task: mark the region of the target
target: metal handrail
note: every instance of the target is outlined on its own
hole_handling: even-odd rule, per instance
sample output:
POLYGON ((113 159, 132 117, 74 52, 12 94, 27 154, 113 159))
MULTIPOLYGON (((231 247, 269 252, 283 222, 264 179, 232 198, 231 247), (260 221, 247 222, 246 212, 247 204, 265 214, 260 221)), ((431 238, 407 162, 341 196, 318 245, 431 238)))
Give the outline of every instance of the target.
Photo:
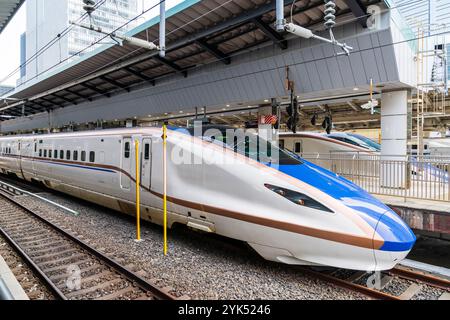
POLYGON ((404 198, 423 199, 450 202, 450 158, 417 157, 415 156, 397 157, 393 156, 392 157, 359 153, 326 153, 320 154, 316 153, 307 155, 303 153, 302 157, 306 160, 332 171, 337 174, 354 182, 367 191, 373 194, 395 196, 404 198))

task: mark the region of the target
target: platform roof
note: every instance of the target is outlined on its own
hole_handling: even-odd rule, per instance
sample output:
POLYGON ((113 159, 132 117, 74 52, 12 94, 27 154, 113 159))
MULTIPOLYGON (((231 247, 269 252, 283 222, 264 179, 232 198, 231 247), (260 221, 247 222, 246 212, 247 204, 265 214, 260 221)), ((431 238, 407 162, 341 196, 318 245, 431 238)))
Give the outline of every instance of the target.
MULTIPOLYGON (((270 41, 282 48, 286 46, 285 35, 277 33, 273 28, 275 17, 275 1, 259 0, 234 0, 225 2, 217 0, 186 0, 167 12, 167 56, 161 59, 156 52, 150 52, 127 45, 105 45, 72 62, 55 68, 37 79, 30 79, 8 97, 20 102, 0 102, 0 110, 4 114, 16 116, 28 115, 66 106, 80 104, 94 99, 110 97, 121 92, 130 91, 145 84, 154 85, 162 77, 175 73, 189 77, 189 69, 214 61, 220 61, 225 64, 233 63, 233 55, 270 41)), ((324 0, 296 0, 292 9, 294 22, 308 28, 323 22, 324 0)), ((337 0, 337 16, 352 14, 359 17, 369 5, 383 1, 377 0, 337 0)), ((158 39, 159 18, 155 17, 132 30, 128 34, 144 39, 158 39)), ((287 16, 290 12, 293 0, 285 0, 285 10, 287 16)), ((365 24, 364 18, 358 23, 365 24)))
POLYGON ((0 34, 5 29, 8 24, 12 19, 21 6, 25 1, 26 0, 1 0, 0 3, 0 34))

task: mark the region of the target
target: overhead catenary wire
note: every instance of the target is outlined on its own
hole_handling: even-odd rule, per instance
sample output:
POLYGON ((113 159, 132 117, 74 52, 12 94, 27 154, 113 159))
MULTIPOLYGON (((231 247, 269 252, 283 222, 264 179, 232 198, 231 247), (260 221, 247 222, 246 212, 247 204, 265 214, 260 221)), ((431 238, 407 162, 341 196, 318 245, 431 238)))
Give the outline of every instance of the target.
MULTIPOLYGON (((280 69, 284 69, 285 65, 281 67, 273 67, 260 70, 239 75, 240 76, 232 76, 210 81, 187 85, 176 89, 179 90, 188 89, 196 86, 210 84, 221 81, 233 80, 235 79, 258 74, 266 72, 274 71, 280 69)), ((429 38, 435 35, 426 35, 422 37, 417 37, 410 39, 395 42, 376 46, 370 48, 354 50, 351 54, 358 53, 362 53, 371 50, 376 49, 380 49, 386 47, 407 43, 413 41, 421 40, 423 38, 429 38)), ((343 59, 349 59, 346 57, 341 57, 327 56, 327 57, 312 59, 290 64, 289 67, 295 66, 322 61, 330 58, 343 59)), ((173 94, 173 90, 169 89, 171 90, 161 91, 154 93, 154 95, 167 94, 173 94)), ((219 59, 211 62, 207 63, 200 64, 191 69, 196 69, 212 63, 222 60, 223 59, 219 59)), ((122 100, 123 104, 124 103, 133 99, 133 97, 127 97, 122 100)), ((437 35, 443 35, 450 34, 450 30, 439 34, 437 35)), ((167 75, 160 78, 161 80, 171 75, 167 75)), ((152 93, 147 97, 151 100, 152 93)), ((249 52, 256 50, 254 49, 250 49, 249 52)), ((235 54, 238 55, 243 53, 241 52, 235 54)))
MULTIPOLYGON (((141 49, 137 49, 133 51, 126 54, 126 55, 116 59, 107 64, 100 67, 92 71, 86 75, 81 76, 74 80, 78 80, 83 78, 115 63, 118 61, 123 60, 129 55, 131 55, 136 52, 140 50, 141 49)), ((177 28, 177 30, 181 29, 185 26, 200 18, 201 17, 197 17, 197 18, 190 21, 177 28)), ((146 12, 152 9, 158 5, 160 3, 157 3, 152 7, 145 11, 141 14, 134 18, 135 19, 136 19, 146 12)), ((218 9, 218 7, 212 9, 208 12, 202 15, 203 16, 204 16, 218 9)), ((203 66, 209 63, 200 63, 195 68, 203 66)), ((238 54, 242 54, 242 50, 241 52, 234 54, 233 54, 227 56, 232 57, 238 54)), ((410 39, 408 40, 402 42, 404 42, 418 40, 416 39, 410 39)), ((223 59, 217 59, 212 62, 214 62, 222 60, 223 59)), ((359 52, 363 52, 360 50, 356 50, 355 53, 359 52)), ((386 44, 389 45, 394 45, 398 43, 393 43, 391 44, 386 44)), ((359 19, 361 17, 355 17, 355 19, 359 19)), ((311 62, 315 61, 319 61, 317 60, 311 60, 311 62)), ((162 79, 160 78, 165 78, 165 76, 161 77, 158 78, 162 79)), ((251 51, 251 47, 250 49, 245 51, 251 51)), ((226 2, 228 3, 232 1, 231 0, 226 2)), ((363 15, 362 17, 366 16, 367 15, 363 15)), ((222 6, 226 4, 225 2, 222 6)), ((90 45, 94 45, 94 43, 90 45)))
MULTIPOLYGON (((55 43, 59 42, 61 38, 67 35, 75 26, 69 25, 50 40, 23 63, 18 67, 12 71, 0 81, 0 84, 12 77, 15 74, 20 71, 21 68, 26 66, 30 63, 35 60, 54 45, 55 43)), ((87 17, 87 13, 85 13, 78 18, 77 17, 77 22, 81 21, 87 17)), ((102 0, 102 1, 96 4, 96 8, 98 8, 106 2, 106 0, 102 0)))
MULTIPOLYGON (((179 30, 203 17, 221 7, 231 2, 233 0, 228 0, 217 7, 188 22, 166 34, 169 35, 179 30)), ((33 78, 29 79, 22 84, 24 84, 38 77, 44 73, 48 71, 79 54, 78 52, 70 57, 62 60, 45 70, 34 76, 33 78)), ((398 8, 415 3, 424 2, 429 0, 415 0, 408 3, 400 4, 382 11, 383 12, 388 11, 392 9, 398 8)), ((146 10, 143 9, 141 14, 140 14, 131 20, 126 24, 139 18, 144 14, 150 10, 154 8, 162 2, 161 0, 160 2, 146 10)), ((20 66, 11 73, 11 74, 0 80, 0 84, 7 80, 19 71, 20 71, 21 66, 20 66)), ((370 16, 370 14, 365 14, 360 16, 349 19, 345 22, 349 22, 370 16)), ((94 45, 99 43, 107 37, 104 37, 98 41, 88 46, 84 49, 80 51, 81 53, 90 48, 94 45)), ((38 57, 42 53, 36 53, 26 61, 32 61, 38 57)), ((97 7, 103 5, 107 0, 103 0, 95 5, 97 7)), ((54 45, 58 40, 58 37, 53 38, 46 46, 52 41, 55 41, 50 46, 54 45)), ((295 4, 297 0, 295 0, 291 6, 291 20, 292 18, 292 11, 295 4)), ((84 19, 87 15, 87 12, 80 17, 80 19, 84 19)), ((72 28, 75 26, 69 26, 60 33, 60 34, 70 28, 72 28)), ((336 25, 338 26, 342 24, 342 21, 336 25)), ((26 62, 25 66, 26 65, 30 62, 26 62)), ((158 37, 154 40, 157 41, 158 37)), ((45 51, 49 48, 47 48, 43 51, 45 51)), ((64 35, 68 33, 67 31, 64 35)), ((39 50, 42 50, 45 46, 44 47, 39 50)))
POLYGON ((113 30, 97 40, 93 42, 88 46, 78 51, 64 59, 61 62, 57 63, 50 67, 44 70, 30 79, 23 83, 24 84, 30 81, 51 70, 61 64, 73 58, 74 57, 78 56, 87 50, 91 48, 112 35, 117 31, 121 29, 125 26, 134 21, 144 14, 158 6, 160 3, 165 1, 166 0, 162 0, 157 3, 151 7, 147 9, 140 14, 131 19, 113 30))

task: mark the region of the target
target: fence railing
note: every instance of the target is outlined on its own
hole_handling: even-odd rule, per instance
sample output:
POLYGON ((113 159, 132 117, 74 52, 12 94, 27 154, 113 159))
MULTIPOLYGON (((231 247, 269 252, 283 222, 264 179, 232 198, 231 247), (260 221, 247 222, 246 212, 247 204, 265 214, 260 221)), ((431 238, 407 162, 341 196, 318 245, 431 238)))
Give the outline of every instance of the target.
POLYGON ((332 152, 325 154, 301 154, 302 158, 313 163, 332 171, 350 180, 369 192, 375 194, 401 197, 408 198, 423 199, 441 201, 450 201, 450 185, 449 181, 450 163, 450 157, 414 156, 401 157, 393 156, 382 156, 375 154, 348 152, 332 152))

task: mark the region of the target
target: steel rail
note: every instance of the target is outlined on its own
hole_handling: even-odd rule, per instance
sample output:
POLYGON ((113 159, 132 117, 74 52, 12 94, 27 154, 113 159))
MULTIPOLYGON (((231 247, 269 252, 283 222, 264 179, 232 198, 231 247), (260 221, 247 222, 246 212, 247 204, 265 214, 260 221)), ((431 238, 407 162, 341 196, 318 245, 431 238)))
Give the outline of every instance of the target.
POLYGON ((431 275, 415 271, 399 268, 395 268, 388 271, 389 274, 410 280, 415 281, 419 281, 431 286, 437 287, 449 291, 450 289, 450 281, 446 279, 441 278, 431 275))
MULTIPOLYGON (((57 299, 62 300, 67 300, 66 296, 59 290, 56 285, 52 282, 32 259, 9 235, 0 225, 0 233, 1 235, 15 251, 25 262, 33 271, 44 283, 48 289, 52 292, 57 299)), ((6 197, 2 194, 0 193, 1 196, 6 197)))
MULTIPOLYGON (((23 210, 31 216, 42 222, 65 237, 78 245, 101 261, 108 265, 122 275, 129 281, 135 284, 142 289, 151 293, 155 299, 162 300, 175 300, 174 296, 156 287, 135 273, 100 252, 86 243, 62 229, 56 225, 26 207, 14 199, 0 192, 1 197, 11 202, 15 205, 23 210)), ((43 272, 11 237, 0 227, 0 232, 17 251, 31 266, 41 278, 45 282, 51 284, 50 287, 56 294, 60 298, 64 297, 66 299, 63 293, 59 291, 50 280, 43 272)))
POLYGON ((399 297, 392 295, 373 289, 357 284, 344 280, 340 279, 330 275, 315 271, 309 269, 305 267, 301 267, 301 270, 313 277, 318 278, 322 280, 336 285, 343 288, 352 290, 352 291, 361 293, 368 297, 383 300, 401 300, 399 297))

